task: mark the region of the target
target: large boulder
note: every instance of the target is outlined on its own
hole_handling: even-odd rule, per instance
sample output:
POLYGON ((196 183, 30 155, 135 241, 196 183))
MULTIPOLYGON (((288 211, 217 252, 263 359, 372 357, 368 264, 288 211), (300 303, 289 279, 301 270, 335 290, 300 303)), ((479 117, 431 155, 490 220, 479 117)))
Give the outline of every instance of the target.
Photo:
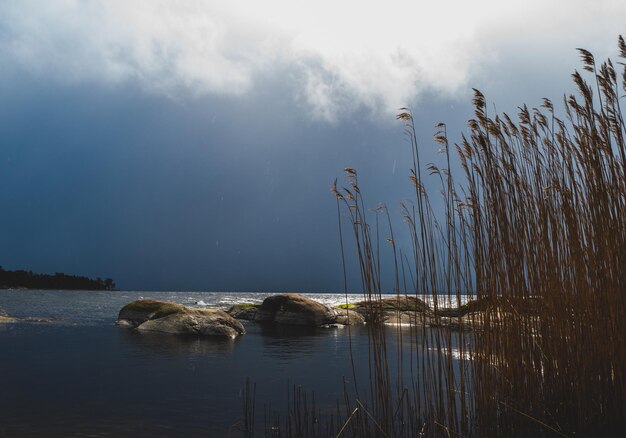
POLYGON ((334 308, 335 316, 334 323, 341 325, 358 325, 365 324, 365 319, 363 315, 353 310, 348 309, 344 308, 334 308))
POLYGON ((258 304, 242 303, 244 304, 236 304, 230 307, 227 311, 228 314, 237 319, 248 320, 255 320, 258 309, 261 306, 258 304))
POLYGON ((182 312, 174 313, 168 315, 157 319, 148 320, 137 327, 137 330, 145 332, 156 332, 176 334, 183 334, 207 336, 218 336, 234 338, 237 336, 245 333, 245 329, 241 323, 223 311, 214 309, 190 309, 182 312))
POLYGON ((431 310, 427 303, 417 297, 403 295, 405 296, 396 296, 359 302, 351 305, 351 309, 364 316, 365 320, 370 323, 397 324, 407 325, 411 324, 428 325, 432 314, 431 310))
POLYGON ((219 336, 233 338, 246 332, 241 323, 223 311, 214 309, 204 309, 190 308, 176 303, 154 300, 138 300, 128 304, 121 309, 117 322, 120 326, 136 329, 143 332, 157 332, 175 334, 181 334, 205 336, 219 336))
POLYGON ((124 306, 120 311, 118 317, 117 324, 122 326, 137 327, 141 324, 149 320, 161 318, 168 315, 184 311, 187 308, 181 304, 172 302, 149 299, 141 299, 130 303, 124 306))
POLYGON ((381 318, 378 322, 382 322, 383 324, 394 325, 400 325, 420 327, 425 326, 432 326, 434 320, 431 314, 424 312, 392 310, 391 310, 387 310, 382 313, 381 318))
POLYGON ((335 313, 328 307, 318 302, 304 296, 292 293, 280 294, 271 296, 265 299, 256 314, 255 320, 259 322, 273 322, 279 324, 289 325, 318 326, 335 323, 335 313))

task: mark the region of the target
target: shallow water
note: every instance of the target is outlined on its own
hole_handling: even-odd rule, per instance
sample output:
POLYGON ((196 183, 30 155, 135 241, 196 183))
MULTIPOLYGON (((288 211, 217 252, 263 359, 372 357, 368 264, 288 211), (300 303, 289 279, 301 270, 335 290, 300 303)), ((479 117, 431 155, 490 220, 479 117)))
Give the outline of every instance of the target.
MULTIPOLYGON (((261 326, 244 320, 247 334, 235 340, 202 339, 159 334, 145 334, 118 328, 114 324, 119 309, 125 304, 140 297, 170 300, 189 305, 202 301, 210 306, 225 308, 236 302, 260 302, 269 294, 201 292, 132 292, 28 291, 0 290, 0 308, 17 317, 50 317, 58 319, 50 323, 21 323, 0 325, 0 436, 161 436, 202 437, 242 436, 243 389, 247 376, 257 385, 257 411, 262 413, 265 405, 284 410, 293 384, 301 385, 306 390, 314 390, 317 403, 332 406, 343 397, 343 378, 352 379, 349 351, 350 341, 359 379, 366 379, 368 351, 367 328, 301 329, 261 326)), ((338 294, 317 294, 311 297, 331 306, 345 301, 345 296, 338 294)), ((361 296, 351 295, 349 301, 358 301, 361 296)))

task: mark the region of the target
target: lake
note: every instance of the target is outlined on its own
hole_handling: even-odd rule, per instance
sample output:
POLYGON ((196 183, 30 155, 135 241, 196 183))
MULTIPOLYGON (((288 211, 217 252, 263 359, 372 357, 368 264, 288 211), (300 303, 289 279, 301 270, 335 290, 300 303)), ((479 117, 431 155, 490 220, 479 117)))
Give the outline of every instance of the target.
MULTIPOLYGON (((332 408, 343 396, 343 378, 351 385, 353 377, 350 356, 350 343, 357 370, 357 381, 366 381, 368 374, 368 339, 366 327, 308 329, 291 327, 261 326, 253 322, 242 321, 248 333, 235 340, 201 339, 162 334, 146 334, 116 327, 114 323, 121 306, 140 297, 167 300, 194 306, 199 304, 225 309, 236 302, 260 303, 269 293, 70 291, 0 290, 0 308, 12 316, 56 318, 54 322, 43 323, 27 322, 0 325, 0 437, 83 436, 130 436, 233 437, 242 436, 244 389, 246 378, 256 383, 257 426, 263 427, 264 411, 271 409, 285 411, 294 383, 314 393, 318 406, 332 408)), ((346 302, 344 294, 305 294, 329 306, 346 302)), ((349 295, 348 302, 360 301, 361 295, 349 295)))

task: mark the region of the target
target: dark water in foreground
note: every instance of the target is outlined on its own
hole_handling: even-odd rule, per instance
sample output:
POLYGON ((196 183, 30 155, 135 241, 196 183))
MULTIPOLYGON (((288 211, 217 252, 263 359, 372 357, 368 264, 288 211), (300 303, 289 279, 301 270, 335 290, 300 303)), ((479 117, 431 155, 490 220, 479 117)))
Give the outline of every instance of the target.
MULTIPOLYGON (((0 307, 13 316, 55 317, 60 320, 50 323, 0 324, 0 437, 81 436, 159 436, 210 437, 241 436, 243 412, 243 388, 247 377, 257 384, 257 411, 261 413, 266 405, 285 411, 289 389, 295 384, 314 391, 318 403, 332 406, 343 397, 343 378, 352 379, 349 351, 349 341, 363 381, 367 375, 368 340, 366 328, 352 328, 350 338, 347 328, 331 329, 306 329, 266 327, 245 321, 247 334, 235 340, 200 339, 158 334, 143 334, 119 328, 114 325, 118 311, 126 303, 142 296, 175 301, 189 305, 201 301, 209 305, 225 308, 233 302, 259 302, 268 294, 138 292, 0 291, 0 307)), ((312 295, 316 299, 329 305, 345 302, 343 295, 312 295)))

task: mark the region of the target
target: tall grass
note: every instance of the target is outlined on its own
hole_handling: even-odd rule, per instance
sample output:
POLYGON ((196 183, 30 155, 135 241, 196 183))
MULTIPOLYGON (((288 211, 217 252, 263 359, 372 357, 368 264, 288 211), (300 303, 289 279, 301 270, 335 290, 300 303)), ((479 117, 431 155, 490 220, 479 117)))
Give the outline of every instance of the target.
MULTIPOLYGON (((472 246, 477 296, 498 302, 485 316, 484 329, 477 333, 474 351, 479 357, 474 372, 475 409, 481 421, 478 425, 483 432, 496 432, 510 428, 522 435, 547 429, 567 435, 602 435, 625 430, 626 308, 626 276, 622 270, 626 258, 626 221, 625 128, 619 100, 620 89, 626 92, 626 69, 619 82, 613 63, 609 60, 597 66, 591 53, 580 48, 584 70, 592 74, 593 82, 588 84, 578 71, 572 75, 580 95, 564 98, 566 118, 556 117, 551 101, 544 99, 541 109, 521 107, 517 125, 507 115, 488 117, 484 96, 475 90, 475 119, 470 121, 470 134, 457 149, 468 183, 467 210, 463 213, 468 219, 473 236, 472 246)), ((619 46, 622 57, 626 57, 626 45, 620 36, 619 46)))
MULTIPOLYGON (((396 293, 431 294, 433 314, 417 313, 421 319, 396 333, 398 345, 406 347, 393 350, 387 345, 390 329, 380 324, 368 324, 370 355, 367 396, 346 386, 345 399, 331 417, 323 435, 408 437, 419 436, 624 436, 626 432, 626 208, 626 132, 620 100, 626 90, 626 68, 621 64, 620 78, 611 59, 597 66, 592 53, 578 48, 590 83, 577 71, 572 75, 579 94, 564 97, 564 117, 558 117, 552 102, 544 98, 540 108, 520 107, 517 122, 506 114, 488 114, 486 99, 477 89, 474 94, 475 115, 460 143, 450 146, 445 124, 438 124, 435 139, 446 155, 443 167, 422 163, 413 116, 406 108, 397 117, 403 122, 411 147, 413 164, 409 177, 415 190, 415 199, 401 207, 411 235, 410 251, 401 251, 395 239, 389 213, 384 205, 369 213, 363 200, 356 170, 346 168, 347 186, 333 188, 338 204, 349 218, 348 230, 341 230, 342 240, 351 233, 361 273, 361 286, 370 307, 369 315, 382 315, 380 304, 382 289, 381 254, 392 254, 396 293), (435 212, 425 187, 425 178, 438 178, 445 211, 435 212), (466 293, 480 302, 480 310, 466 314, 443 311, 450 301, 460 307, 466 293), (434 328, 445 316, 471 331, 434 328), (455 150, 462 170, 455 179, 451 170, 451 150, 455 150), (437 301, 446 294, 446 304, 437 301)), ((282 431, 294 431, 295 420, 308 414, 295 400, 282 431)), ((626 43, 619 37, 620 56, 626 59, 626 43)), ((296 436, 315 436, 308 432, 296 436)))

